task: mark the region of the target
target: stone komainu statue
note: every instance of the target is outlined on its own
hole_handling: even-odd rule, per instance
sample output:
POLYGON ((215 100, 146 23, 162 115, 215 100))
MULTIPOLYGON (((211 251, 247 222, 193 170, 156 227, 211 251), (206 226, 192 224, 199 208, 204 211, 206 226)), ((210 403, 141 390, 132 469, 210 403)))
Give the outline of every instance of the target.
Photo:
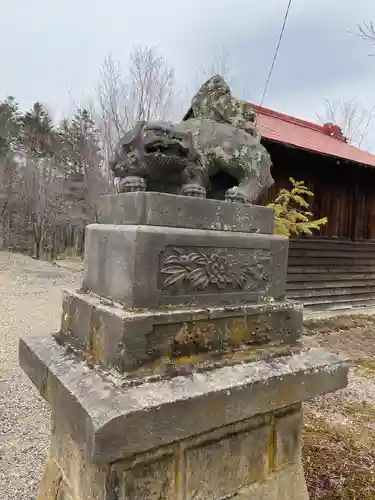
POLYGON ((116 177, 121 179, 120 192, 140 191, 144 190, 201 197, 211 193, 211 197, 219 197, 212 188, 215 179, 221 179, 225 186, 224 196, 226 200, 248 203, 255 202, 263 192, 273 184, 270 156, 260 142, 260 136, 256 127, 256 113, 243 101, 233 98, 226 82, 219 76, 214 76, 203 85, 191 102, 192 117, 179 123, 161 122, 138 122, 135 127, 123 136, 110 163, 110 167, 116 177))

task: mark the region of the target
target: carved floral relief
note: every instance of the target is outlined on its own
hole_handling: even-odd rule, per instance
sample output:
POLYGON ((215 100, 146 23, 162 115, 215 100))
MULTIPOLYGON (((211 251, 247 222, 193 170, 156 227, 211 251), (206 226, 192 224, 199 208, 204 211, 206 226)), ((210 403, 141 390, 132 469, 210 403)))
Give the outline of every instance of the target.
POLYGON ((270 283, 270 269, 271 259, 270 252, 266 250, 250 249, 204 248, 185 248, 173 247, 164 258, 160 271, 162 276, 162 289, 168 289, 180 285, 188 288, 203 291, 209 288, 226 291, 235 290, 258 291, 266 290, 270 283))

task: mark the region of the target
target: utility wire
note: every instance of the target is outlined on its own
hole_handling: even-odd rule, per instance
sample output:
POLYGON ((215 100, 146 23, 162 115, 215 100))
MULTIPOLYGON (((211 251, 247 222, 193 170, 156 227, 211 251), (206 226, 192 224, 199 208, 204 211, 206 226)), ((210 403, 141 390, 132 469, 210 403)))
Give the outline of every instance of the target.
POLYGON ((262 106, 268 87, 275 63, 279 50, 281 42, 285 28, 289 12, 291 6, 292 0, 289 0, 285 14, 280 34, 278 41, 273 59, 270 68, 268 76, 260 104, 260 106, 262 106))

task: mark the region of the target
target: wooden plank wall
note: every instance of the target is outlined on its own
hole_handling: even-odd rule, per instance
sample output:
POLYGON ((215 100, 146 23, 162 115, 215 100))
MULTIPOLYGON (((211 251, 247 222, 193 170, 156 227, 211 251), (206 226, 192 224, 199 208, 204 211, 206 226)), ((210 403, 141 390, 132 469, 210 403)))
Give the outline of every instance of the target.
POLYGON ((290 189, 289 177, 304 181, 314 194, 311 205, 311 210, 315 217, 328 217, 328 223, 319 234, 323 236, 346 238, 353 240, 375 239, 375 168, 365 167, 324 156, 290 148, 283 145, 263 142, 269 151, 273 162, 272 174, 276 183, 260 201, 260 205, 274 200, 278 191, 284 187, 290 189))
POLYGON ((324 311, 369 306, 375 306, 375 241, 351 241, 343 239, 307 237, 309 238, 290 239, 288 266, 287 285, 287 297, 302 302, 307 310, 324 311))

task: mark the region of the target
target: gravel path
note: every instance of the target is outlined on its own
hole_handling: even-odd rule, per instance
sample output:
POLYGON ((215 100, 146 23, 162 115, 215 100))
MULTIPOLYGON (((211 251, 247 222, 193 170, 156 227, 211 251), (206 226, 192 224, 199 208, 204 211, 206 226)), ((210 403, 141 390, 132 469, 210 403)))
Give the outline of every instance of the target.
POLYGON ((0 500, 34 500, 40 479, 49 442, 49 409, 18 365, 18 338, 31 332, 43 335, 49 334, 58 329, 60 323, 62 288, 76 288, 80 282, 80 275, 21 255, 0 252, 0 500))
POLYGON ((308 347, 322 347, 339 355, 349 363, 349 384, 345 389, 319 397, 305 404, 306 413, 310 412, 329 421, 360 428, 367 427, 375 430, 375 422, 373 417, 375 413, 375 315, 353 315, 320 320, 312 321, 311 325, 305 322, 305 331, 311 335, 304 337, 304 344, 308 347), (372 417, 364 424, 362 410, 368 412, 371 407, 372 417), (357 409, 348 413, 348 406, 357 409))
MULTIPOLYGON (((60 263, 61 268, 44 262, 39 262, 21 255, 0 252, 0 472, 0 500, 34 500, 41 476, 45 458, 49 445, 50 423, 49 409, 18 365, 18 338, 31 332, 47 336, 59 328, 60 323, 62 288, 78 288, 81 278, 78 268, 70 263, 60 263)), ((305 405, 307 410, 320 415, 329 420, 344 419, 348 424, 348 415, 339 411, 347 401, 365 402, 375 405, 375 344, 374 340, 375 316, 371 317, 345 317, 322 321, 307 327, 306 333, 314 334, 305 336, 305 344, 310 347, 320 345, 349 359, 368 358, 374 360, 374 365, 370 371, 364 375, 355 369, 351 370, 350 382, 347 388, 334 394, 325 396, 305 405)), ((349 423, 355 423, 353 418, 349 418, 349 423)), ((370 421, 369 426, 375 425, 370 421)))

